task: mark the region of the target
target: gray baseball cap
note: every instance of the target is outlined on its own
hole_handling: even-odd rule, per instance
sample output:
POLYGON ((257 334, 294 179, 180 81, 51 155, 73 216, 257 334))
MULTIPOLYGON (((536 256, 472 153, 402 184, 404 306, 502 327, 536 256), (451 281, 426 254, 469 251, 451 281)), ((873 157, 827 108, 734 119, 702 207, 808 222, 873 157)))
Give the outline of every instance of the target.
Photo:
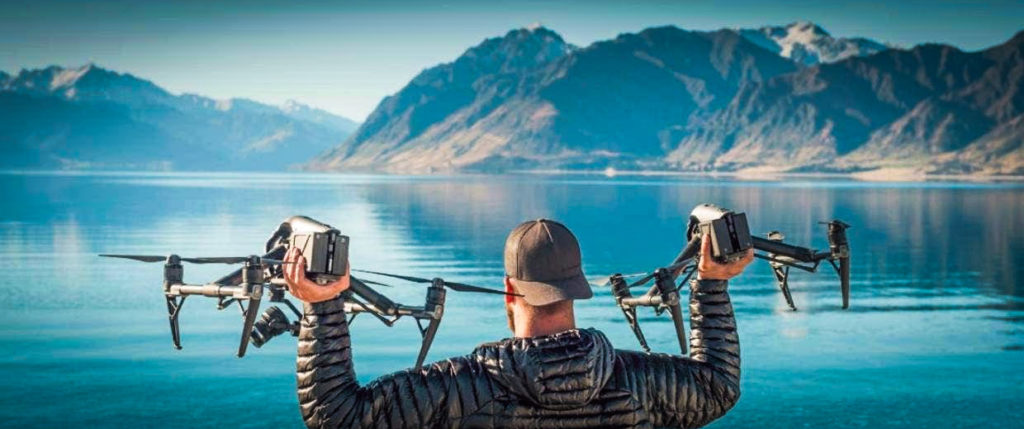
POLYGON ((576 238, 563 224, 548 219, 538 219, 520 224, 509 235, 506 241, 504 253, 505 274, 510 277, 517 293, 522 294, 527 303, 534 306, 541 306, 565 300, 588 299, 593 296, 591 288, 582 270, 580 246, 576 238))

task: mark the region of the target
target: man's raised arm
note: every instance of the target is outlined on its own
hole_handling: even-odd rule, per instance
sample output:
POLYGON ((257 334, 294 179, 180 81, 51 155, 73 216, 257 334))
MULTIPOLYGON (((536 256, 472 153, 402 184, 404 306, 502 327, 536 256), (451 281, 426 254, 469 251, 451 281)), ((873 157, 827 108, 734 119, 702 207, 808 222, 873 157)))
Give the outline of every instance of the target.
POLYGON ((752 251, 741 260, 728 264, 717 263, 711 257, 710 242, 705 238, 702 244, 701 259, 698 265, 698 279, 690 283, 690 356, 620 352, 631 386, 645 404, 655 426, 662 427, 694 428, 703 426, 725 414, 738 401, 740 393, 740 351, 733 308, 727 291, 728 279, 740 274, 753 259, 752 251))
POLYGON ((305 305, 299 336, 297 367, 298 394, 302 417, 309 428, 341 428, 374 427, 407 428, 434 427, 447 420, 447 395, 444 370, 438 365, 422 370, 417 369, 402 371, 382 377, 365 386, 359 386, 353 369, 350 336, 342 298, 338 297, 331 300, 305 305))
POLYGON ((633 351, 617 351, 627 383, 644 405, 655 427, 694 428, 701 427, 722 416, 738 401, 740 389, 739 381, 740 369, 739 345, 735 322, 725 280, 697 280, 691 283, 690 308, 690 321, 691 333, 689 357, 659 353, 650 354, 633 351))
POLYGON ((339 294, 348 289, 350 280, 348 274, 332 284, 318 285, 305 277, 305 259, 296 249, 292 249, 285 258, 284 273, 291 294, 304 302, 304 315, 301 321, 298 346, 297 369, 298 393, 302 417, 309 428, 354 428, 363 427, 418 428, 439 426, 449 419, 456 418, 448 408, 448 389, 455 386, 449 379, 460 361, 452 360, 423 369, 416 368, 384 376, 364 386, 358 385, 353 366, 348 323, 344 309, 344 298, 339 294))

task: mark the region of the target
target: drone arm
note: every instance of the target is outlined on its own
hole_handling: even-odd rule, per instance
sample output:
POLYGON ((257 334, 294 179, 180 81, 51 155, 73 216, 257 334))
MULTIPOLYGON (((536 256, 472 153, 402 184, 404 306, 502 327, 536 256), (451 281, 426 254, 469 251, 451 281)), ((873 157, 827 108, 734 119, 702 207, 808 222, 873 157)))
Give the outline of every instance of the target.
POLYGON ((385 315, 396 315, 398 311, 399 306, 389 299, 364 283, 357 278, 351 277, 350 286, 350 291, 354 294, 362 298, 368 303, 385 315))
POLYGON ((344 311, 344 299, 339 297, 329 301, 305 305, 299 336, 297 367, 297 383, 301 413, 307 426, 311 428, 362 428, 377 427, 412 428, 445 426, 450 413, 447 399, 449 392, 445 387, 451 380, 441 380, 452 372, 451 361, 436 364, 424 369, 411 369, 384 376, 365 386, 360 386, 353 370, 351 343, 346 315, 344 311))
MULTIPOLYGON (((674 260, 672 265, 677 265, 685 261, 695 258, 700 251, 702 239, 699 235, 698 237, 693 237, 681 251, 674 260)), ((674 275, 678 276, 682 269, 681 267, 680 269, 673 273, 674 275)))
MULTIPOLYGON (((751 237, 754 248, 767 252, 769 255, 756 255, 761 258, 769 260, 774 265, 783 265, 800 269, 811 272, 815 271, 821 261, 828 261, 835 269, 840 279, 840 287, 842 299, 842 308, 847 309, 849 305, 851 267, 850 262, 850 250, 846 230, 850 227, 840 220, 827 221, 829 247, 828 251, 815 251, 811 249, 787 244, 780 241, 758 237, 751 237), (807 264, 802 266, 800 262, 807 264)), ((791 303, 790 308, 795 308, 791 303)))
POLYGON ((751 237, 754 248, 760 250, 776 255, 790 258, 800 262, 811 263, 827 258, 831 254, 827 252, 823 253, 817 253, 810 249, 760 237, 751 237))

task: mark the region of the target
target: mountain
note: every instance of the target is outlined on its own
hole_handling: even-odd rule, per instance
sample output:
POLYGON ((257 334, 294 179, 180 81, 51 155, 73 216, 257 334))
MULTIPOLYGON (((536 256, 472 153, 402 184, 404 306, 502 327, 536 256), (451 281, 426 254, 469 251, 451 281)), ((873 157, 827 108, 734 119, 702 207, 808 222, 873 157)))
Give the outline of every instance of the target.
POLYGON ((804 21, 800 21, 784 26, 768 26, 757 29, 742 29, 738 30, 741 35, 759 46, 784 57, 805 65, 836 62, 851 57, 866 56, 888 49, 884 44, 865 38, 835 38, 822 28, 814 23, 804 21))
POLYGON ((347 133, 354 131, 360 124, 347 118, 336 115, 321 109, 302 104, 293 100, 288 100, 280 107, 280 111, 292 118, 298 120, 317 124, 331 128, 342 130, 347 133))
POLYGON ((216 170, 279 170, 305 161, 342 140, 357 127, 354 123, 326 112, 292 102, 282 107, 271 106, 244 99, 216 100, 192 94, 174 95, 149 81, 127 74, 117 73, 91 64, 77 68, 49 67, 44 69, 24 70, 15 75, 0 74, 0 143, 0 168, 66 168, 216 170))
POLYGON ((907 168, 926 173, 1024 174, 1019 116, 1024 114, 1024 31, 1002 45, 978 52, 964 52, 948 45, 926 44, 906 50, 892 49, 867 57, 852 57, 836 63, 815 66, 746 86, 726 108, 714 113, 691 134, 683 138, 669 159, 674 168, 729 170, 760 167, 781 171, 855 171, 885 168, 907 168), (689 156, 698 150, 704 158, 689 156))
POLYGON ((426 69, 395 95, 385 98, 365 122, 347 141, 311 163, 313 169, 371 169, 395 172, 418 172, 536 168, 602 168, 611 164, 643 167, 667 153, 678 135, 686 133, 706 112, 725 107, 739 87, 797 69, 795 63, 758 47, 733 31, 693 32, 673 27, 652 28, 636 34, 627 34, 583 48, 572 47, 551 29, 539 28, 513 30, 503 37, 490 39, 470 49, 453 62, 426 69))
POLYGON ((1024 174, 1024 156, 1021 152, 1024 62, 1024 32, 1002 44, 982 51, 965 52, 948 45, 928 44, 906 49, 888 48, 866 39, 836 39, 814 24, 800 23, 754 30, 687 31, 672 26, 654 28, 581 47, 570 46, 556 33, 546 28, 518 29, 476 45, 453 62, 426 69, 395 95, 387 97, 351 137, 306 165, 321 170, 374 170, 403 173, 563 169, 663 169, 679 171, 813 171, 846 172, 898 168, 920 173, 977 174, 1024 174))

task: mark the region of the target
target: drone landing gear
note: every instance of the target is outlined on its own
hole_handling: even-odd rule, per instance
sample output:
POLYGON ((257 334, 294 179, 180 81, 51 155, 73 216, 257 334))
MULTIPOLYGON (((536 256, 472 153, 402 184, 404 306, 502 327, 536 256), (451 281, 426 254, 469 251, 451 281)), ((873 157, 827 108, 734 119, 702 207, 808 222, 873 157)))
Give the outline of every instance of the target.
POLYGON ((793 312, 798 310, 794 303, 788 283, 789 269, 791 267, 772 262, 771 265, 773 272, 776 278, 777 282, 787 304, 793 312))
POLYGON ((187 296, 181 296, 180 299, 178 297, 171 295, 165 295, 166 301, 173 346, 174 344, 175 349, 182 350, 180 335, 179 319, 178 318, 181 308, 187 296))
POLYGON ((689 338, 685 328, 684 319, 680 305, 681 299, 679 293, 681 286, 677 286, 676 281, 678 274, 687 273, 686 278, 680 283, 685 285, 694 271, 678 263, 665 268, 660 268, 643 279, 632 284, 627 284, 623 275, 619 274, 612 275, 609 280, 614 295, 630 327, 644 351, 650 353, 651 349, 640 326, 636 310, 638 306, 653 307, 656 315, 660 315, 667 310, 670 314, 680 349, 682 354, 687 354, 689 338), (656 280, 654 286, 645 294, 635 297, 630 292, 631 287, 643 285, 652 279, 656 280))
POLYGON ((256 297, 248 299, 248 305, 243 305, 241 301, 237 301, 243 317, 243 325, 237 357, 244 357, 248 344, 250 340, 252 329, 256 319, 256 315, 258 314, 261 301, 261 298, 258 294, 256 297))
POLYGON ((424 317, 415 317, 416 322, 422 337, 422 342, 420 350, 418 354, 415 366, 417 368, 421 368, 438 330, 443 314, 446 295, 445 286, 445 282, 439 278, 434 278, 427 292, 425 310, 424 317), (424 329, 421 321, 426 318, 430 320, 424 329))
POLYGON ((634 334, 637 338, 641 347, 646 353, 650 353, 651 349, 648 344, 646 339, 640 327, 638 322, 635 308, 623 308, 624 314, 634 334))
MULTIPOLYGON (((792 311, 797 311, 790 289, 788 282, 788 278, 790 273, 790 268, 796 268, 811 273, 815 273, 820 265, 822 260, 827 260, 833 267, 842 279, 843 273, 841 269, 842 263, 842 259, 837 266, 836 262, 830 259, 824 259, 824 256, 814 255, 820 259, 815 260, 811 263, 802 264, 790 257, 769 253, 765 255, 761 254, 755 254, 755 257, 768 261, 771 267, 779 288, 782 293, 787 304, 792 311)), ((849 293, 848 278, 848 263, 847 261, 846 282, 841 282, 843 294, 843 301, 844 309, 848 307, 848 297, 849 293)))

